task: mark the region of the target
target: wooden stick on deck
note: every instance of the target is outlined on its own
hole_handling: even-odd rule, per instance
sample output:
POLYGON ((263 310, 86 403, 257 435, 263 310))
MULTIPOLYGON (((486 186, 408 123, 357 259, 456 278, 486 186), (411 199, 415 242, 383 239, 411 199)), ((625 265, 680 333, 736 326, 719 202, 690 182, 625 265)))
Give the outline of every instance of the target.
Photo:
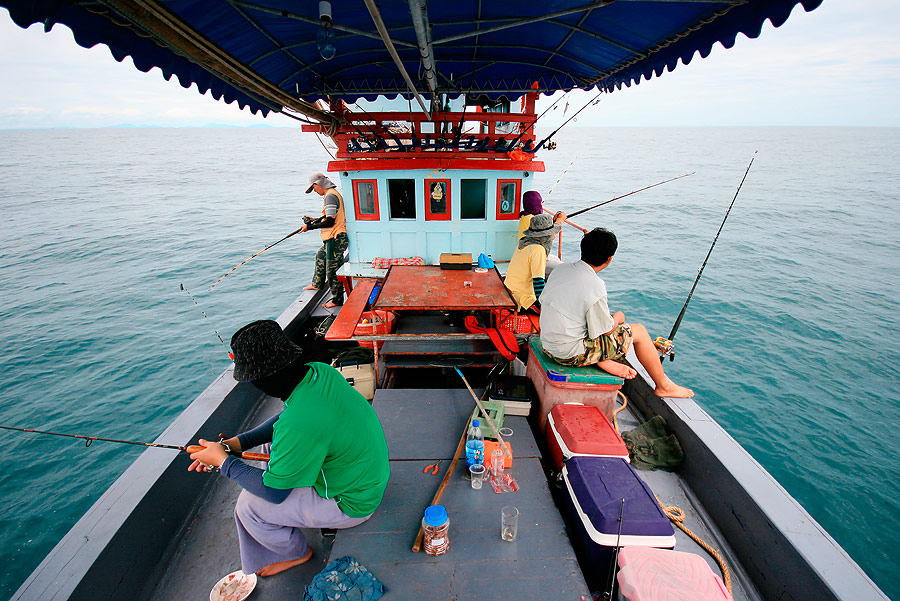
MULTIPOLYGON (((450 465, 445 474, 443 479, 432 500, 431 505, 437 504, 441 497, 449 481, 451 475, 454 471, 466 442, 467 434, 469 425, 467 420, 461 437, 450 465)), ((424 533, 422 525, 420 524, 416 538, 411 550, 418 553, 424 540, 424 533)))
POLYGON ((479 399, 460 370, 459 368, 455 368, 458 374, 462 379, 484 417, 493 430, 495 435, 501 446, 501 448, 506 456, 512 458, 511 452, 509 451, 508 446, 500 435, 499 430, 496 426, 479 399))

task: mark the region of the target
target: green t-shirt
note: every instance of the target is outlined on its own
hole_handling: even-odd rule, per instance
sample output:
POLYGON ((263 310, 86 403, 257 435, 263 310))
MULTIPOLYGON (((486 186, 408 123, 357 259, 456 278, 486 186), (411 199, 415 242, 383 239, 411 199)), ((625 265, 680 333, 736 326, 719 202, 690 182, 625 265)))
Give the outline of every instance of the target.
POLYGON ((367 400, 348 383, 337 370, 324 363, 309 363, 309 371, 285 402, 285 408, 275 423, 270 461, 262 479, 266 485, 279 490, 313 486, 322 498, 334 498, 341 510, 350 517, 369 516, 379 506, 390 475, 387 445, 381 425, 375 412, 367 400))

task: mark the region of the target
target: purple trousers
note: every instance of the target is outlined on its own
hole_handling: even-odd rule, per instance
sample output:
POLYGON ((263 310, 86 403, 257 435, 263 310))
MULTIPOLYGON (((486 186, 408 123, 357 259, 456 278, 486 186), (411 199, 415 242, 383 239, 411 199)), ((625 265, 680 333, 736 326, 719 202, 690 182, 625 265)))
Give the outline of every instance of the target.
POLYGON ((305 556, 309 551, 309 546, 300 528, 348 528, 361 524, 372 516, 349 517, 341 510, 333 499, 324 499, 311 487, 293 489, 287 498, 281 503, 277 504, 261 499, 245 490, 241 492, 235 507, 234 514, 239 540, 242 570, 246 574, 253 573, 272 563, 297 559, 305 556))

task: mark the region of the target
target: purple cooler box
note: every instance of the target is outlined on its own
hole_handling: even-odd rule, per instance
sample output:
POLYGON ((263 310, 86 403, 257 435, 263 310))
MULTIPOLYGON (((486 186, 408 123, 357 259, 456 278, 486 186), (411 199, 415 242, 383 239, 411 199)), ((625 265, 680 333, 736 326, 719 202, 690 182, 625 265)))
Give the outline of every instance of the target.
POLYGON ((674 549, 675 543, 674 530, 649 487, 626 461, 620 458, 575 456, 564 464, 562 473, 567 493, 564 497, 566 516, 572 532, 571 537, 580 556, 589 585, 598 584, 606 585, 609 581, 612 555, 616 546, 638 546, 674 549))

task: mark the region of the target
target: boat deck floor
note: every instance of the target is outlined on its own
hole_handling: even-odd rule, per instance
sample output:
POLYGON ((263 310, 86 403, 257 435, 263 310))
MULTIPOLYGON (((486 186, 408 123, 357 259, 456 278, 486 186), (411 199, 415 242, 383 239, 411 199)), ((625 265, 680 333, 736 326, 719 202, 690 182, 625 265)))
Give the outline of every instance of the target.
MULTIPOLYGON (((435 557, 410 551, 424 510, 428 506, 449 464, 475 404, 466 389, 378 389, 373 404, 385 430, 391 459, 391 478, 381 506, 369 521, 355 528, 337 531, 335 537, 323 537, 319 530, 303 531, 314 550, 314 560, 275 576, 260 579, 250 599, 291 600, 302 599, 306 584, 332 560, 349 554, 373 572, 385 587, 385 599, 512 599, 585 600, 591 597, 553 497, 555 482, 546 476, 540 448, 525 417, 507 416, 504 424, 515 431, 509 439, 515 458, 511 472, 520 486, 518 492, 496 494, 487 482, 480 491, 471 490, 463 461, 459 461, 441 500, 450 515, 450 548, 445 555, 435 557), (511 543, 500 540, 500 507, 514 504, 520 512, 517 540, 511 543), (437 476, 423 473, 424 466, 442 459, 437 476)), ((170 560, 162 567, 156 590, 146 592, 148 601, 207 599, 211 588, 222 576, 241 568, 232 512, 240 487, 224 477, 212 478, 209 493, 184 530, 184 536, 170 548, 170 560)), ((760 600, 718 532, 675 473, 640 472, 663 503, 680 507, 687 513, 687 525, 726 557, 732 573, 735 600, 760 600)), ((720 571, 712 559, 688 536, 676 528, 677 550, 693 552, 707 559, 716 574, 720 571)), ((281 410, 282 402, 268 398, 250 426, 281 410)), ((637 425, 637 420, 626 411, 619 414, 620 429, 627 430, 637 425)))

